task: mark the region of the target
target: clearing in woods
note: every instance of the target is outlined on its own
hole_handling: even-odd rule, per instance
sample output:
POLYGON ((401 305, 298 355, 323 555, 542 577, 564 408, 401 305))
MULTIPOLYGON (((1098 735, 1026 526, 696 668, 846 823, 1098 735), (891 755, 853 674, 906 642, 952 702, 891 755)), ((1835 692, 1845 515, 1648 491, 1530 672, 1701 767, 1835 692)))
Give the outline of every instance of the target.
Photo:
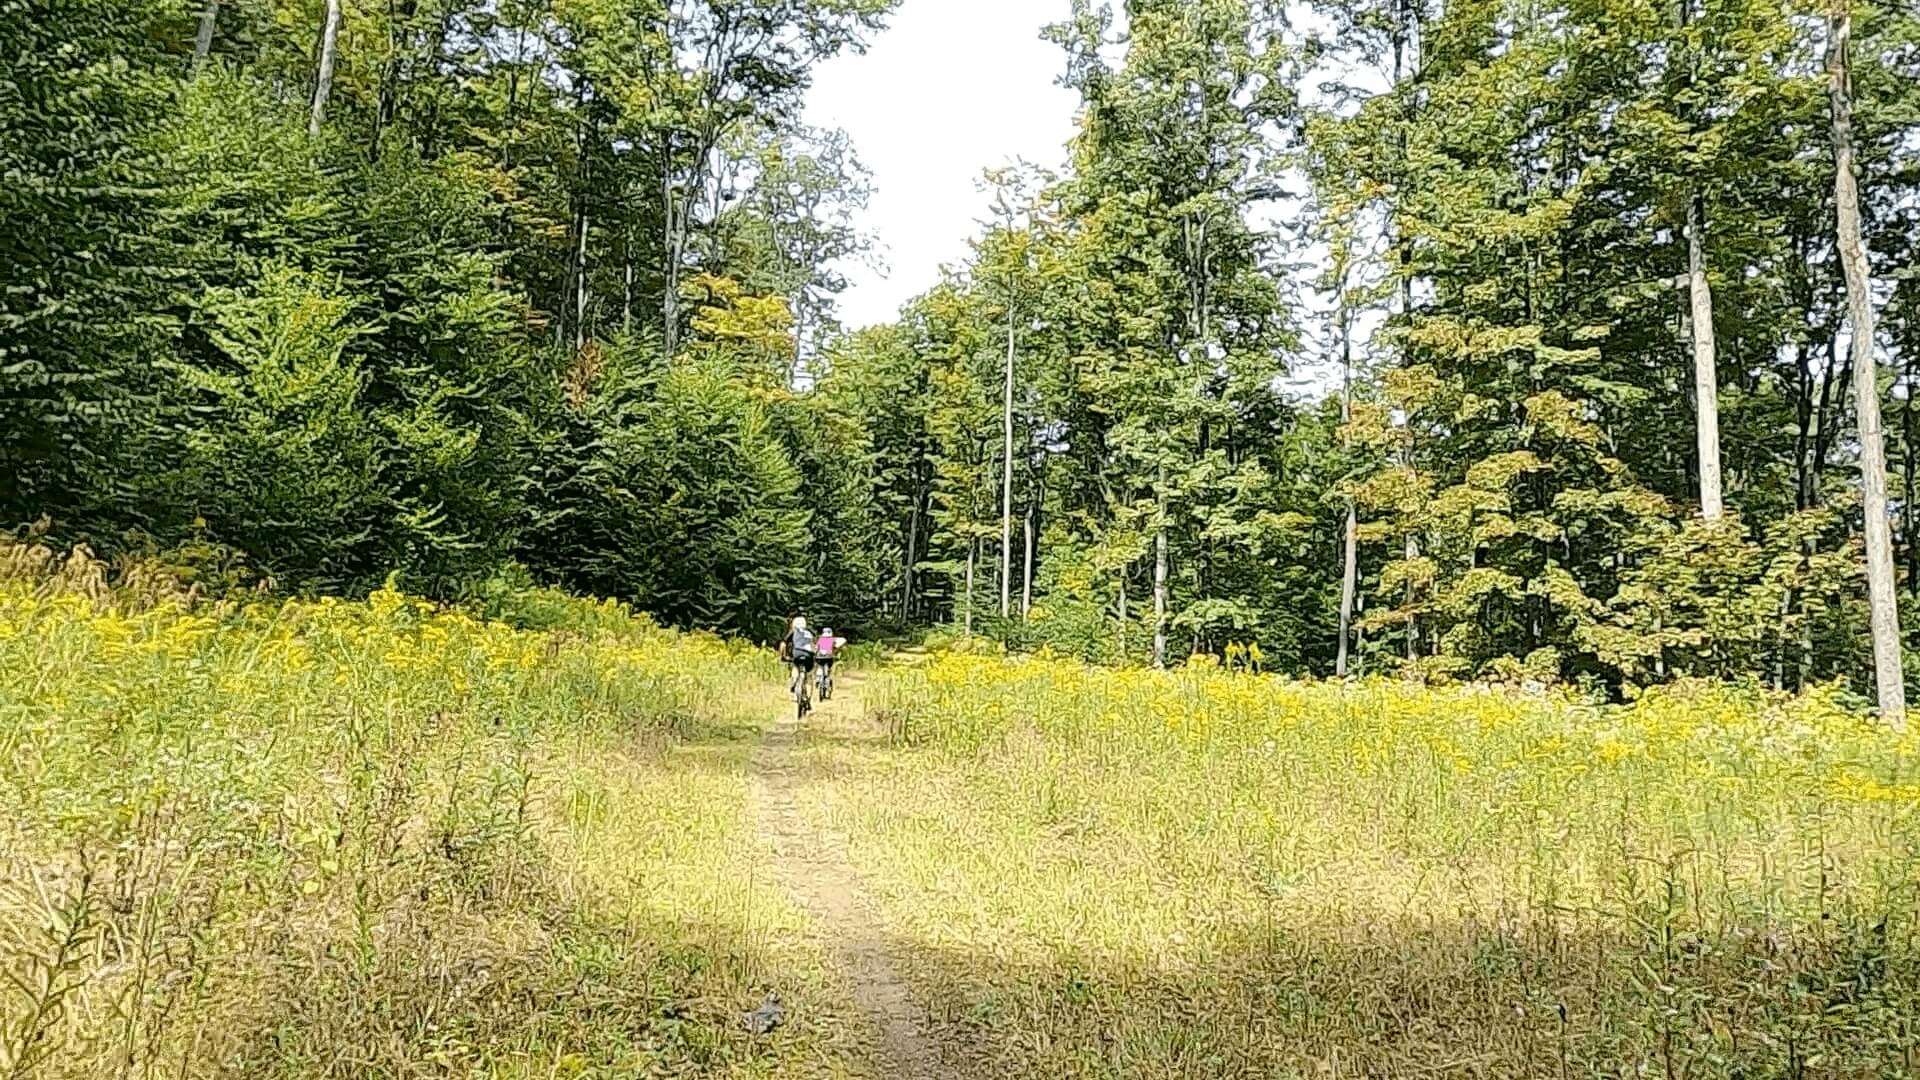
POLYGON ((768 650, 659 629, 616 606, 557 600, 572 631, 519 630, 381 590, 362 603, 290 601, 199 614, 78 592, 50 571, 0 584, 0 970, 0 1078, 368 1078, 846 1080, 1293 1077, 1903 1076, 1920 1074, 1920 743, 1864 722, 1838 698, 1702 685, 1658 689, 1617 707, 1483 687, 1311 682, 1204 667, 1157 673, 949 649, 843 669, 838 698, 797 724, 768 650), (780 1024, 755 1034, 746 1014, 777 994, 780 1024))

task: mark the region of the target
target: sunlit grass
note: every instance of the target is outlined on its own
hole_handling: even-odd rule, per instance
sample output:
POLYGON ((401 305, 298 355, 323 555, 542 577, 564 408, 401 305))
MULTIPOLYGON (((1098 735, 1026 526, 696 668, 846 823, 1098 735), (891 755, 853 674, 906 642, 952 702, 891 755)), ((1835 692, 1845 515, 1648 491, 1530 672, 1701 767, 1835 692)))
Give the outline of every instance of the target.
POLYGON ((1176 674, 1100 671, 1065 663, 946 655, 878 678, 867 700, 909 753, 822 742, 814 747, 819 820, 852 837, 851 850, 913 947, 922 991, 992 1071, 1021 1076, 1410 1075, 1906 1075, 1920 1041, 1920 945, 1915 942, 1920 820, 1913 737, 1894 737, 1821 696, 1790 700, 1723 688, 1676 688, 1620 709, 1480 689, 1432 690, 1385 682, 1343 687, 1195 670, 1176 674))
POLYGON ((581 607, 568 630, 526 633, 382 591, 367 601, 148 606, 83 579, 0 579, 0 967, 19 978, 0 985, 0 1075, 48 1077, 841 1076, 832 987, 794 910, 760 875, 745 797, 744 752, 755 708, 779 695, 766 660, 716 639, 670 634, 614 606, 581 607), (739 1012, 774 987, 803 1004, 791 1026, 762 1041, 740 1031, 739 1012))
MULTIPOLYGON (((1792 699, 1721 687, 1677 687, 1616 709, 1479 688, 1307 684, 1195 668, 1170 675, 1063 663, 939 654, 918 665, 849 664, 835 706, 816 714, 792 762, 795 803, 873 895, 951 1074, 1002 1077, 1478 1076, 1759 1077, 1912 1075, 1920 1037, 1920 741, 1887 733, 1824 694, 1792 699)), ((778 882, 749 798, 760 722, 785 714, 778 669, 763 652, 663 630, 615 606, 580 607, 549 632, 516 631, 382 590, 364 603, 156 604, 47 575, 0 579, 0 966, 0 1076, 490 1077, 859 1076, 867 1034, 829 945, 778 882), (748 1037, 737 1020, 770 989, 789 1002, 790 1022, 767 1040, 748 1037)))

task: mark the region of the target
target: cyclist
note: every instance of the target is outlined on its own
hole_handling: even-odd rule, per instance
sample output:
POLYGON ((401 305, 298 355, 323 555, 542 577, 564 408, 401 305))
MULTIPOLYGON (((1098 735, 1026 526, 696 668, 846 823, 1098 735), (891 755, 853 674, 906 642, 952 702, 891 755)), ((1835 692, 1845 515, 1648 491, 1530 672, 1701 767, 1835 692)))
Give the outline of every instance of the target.
POLYGON ((816 654, 816 642, 814 636, 808 629, 805 616, 795 616, 790 622, 788 631, 781 641, 778 650, 781 658, 792 666, 790 689, 797 697, 804 692, 806 679, 813 670, 816 654))
POLYGON ((823 701, 830 696, 832 684, 832 675, 838 647, 845 644, 846 638, 836 637, 833 628, 823 627, 816 641, 815 662, 819 670, 818 681, 823 701))

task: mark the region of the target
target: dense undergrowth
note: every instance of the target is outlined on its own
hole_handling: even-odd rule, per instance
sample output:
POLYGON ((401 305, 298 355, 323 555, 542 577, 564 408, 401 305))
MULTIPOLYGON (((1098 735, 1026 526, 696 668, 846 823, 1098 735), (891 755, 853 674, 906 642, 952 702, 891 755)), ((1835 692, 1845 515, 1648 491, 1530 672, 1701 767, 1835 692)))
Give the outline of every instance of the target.
MULTIPOLYGON (((771 686, 767 662, 719 639, 671 634, 617 606, 544 598, 558 630, 522 631, 382 590, 365 601, 204 601, 191 591, 108 579, 101 564, 10 547, 0 585, 0 971, 0 1077, 579 1076, 599 1067, 646 1074, 767 1075, 775 1059, 738 1030, 738 1009, 797 946, 789 908, 740 886, 753 875, 741 771, 710 760, 743 748, 691 748, 677 740, 736 721, 745 696, 771 686)), ((795 1045, 827 1035, 799 1027, 795 1045)))
POLYGON ((1772 1077, 1910 1075, 1920 1064, 1920 738, 1890 734, 1821 694, 1790 698, 1705 684, 1665 688, 1619 708, 1482 688, 1430 689, 1385 680, 1344 686, 1210 671, 1108 671, 1059 662, 938 654, 925 666, 897 669, 869 688, 869 702, 915 752, 905 767, 850 772, 821 811, 854 836, 866 872, 893 885, 893 909, 919 943, 920 972, 937 1011, 973 1034, 996 1069, 1013 1076, 1246 1076, 1349 1075, 1772 1077))

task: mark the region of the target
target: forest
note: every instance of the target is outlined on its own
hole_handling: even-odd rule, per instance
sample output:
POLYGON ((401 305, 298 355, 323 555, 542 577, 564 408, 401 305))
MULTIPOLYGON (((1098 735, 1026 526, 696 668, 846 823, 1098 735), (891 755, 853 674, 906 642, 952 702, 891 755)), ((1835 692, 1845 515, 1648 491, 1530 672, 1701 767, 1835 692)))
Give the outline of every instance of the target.
MULTIPOLYGON (((1277 1078, 1816 1080, 1920 1076, 1920 729, 1904 726, 1920 635, 1920 7, 1849 0, 1051 0, 1042 47, 1076 113, 1059 163, 978 162, 979 224, 956 258, 878 326, 855 316, 889 238, 867 229, 882 186, 851 134, 806 122, 825 74, 936 4, 963 5, 989 43, 1014 31, 988 0, 0 0, 0 1080, 1273 1080, 1277 1078)), ((966 61, 986 81, 1003 57, 980 47, 966 61)))
POLYGON ((0 476, 0 519, 22 540, 163 560, 209 587, 363 596, 387 582, 432 599, 480 603, 536 582, 629 602, 670 625, 769 638, 798 610, 869 635, 936 627, 1093 661, 1164 666, 1203 656, 1301 675, 1375 673, 1577 686, 1615 700, 1663 682, 1709 676, 1790 690, 1837 682, 1899 720, 1920 602, 1915 375, 1920 363, 1920 13, 1898 4, 1780 0, 1351 0, 1074 1, 1047 32, 1081 108, 1064 170, 1011 165, 985 173, 994 212, 970 253, 884 326, 845 328, 835 313, 871 183, 848 136, 799 122, 812 73, 884 32, 894 0, 24 0, 0 6, 0 476))

